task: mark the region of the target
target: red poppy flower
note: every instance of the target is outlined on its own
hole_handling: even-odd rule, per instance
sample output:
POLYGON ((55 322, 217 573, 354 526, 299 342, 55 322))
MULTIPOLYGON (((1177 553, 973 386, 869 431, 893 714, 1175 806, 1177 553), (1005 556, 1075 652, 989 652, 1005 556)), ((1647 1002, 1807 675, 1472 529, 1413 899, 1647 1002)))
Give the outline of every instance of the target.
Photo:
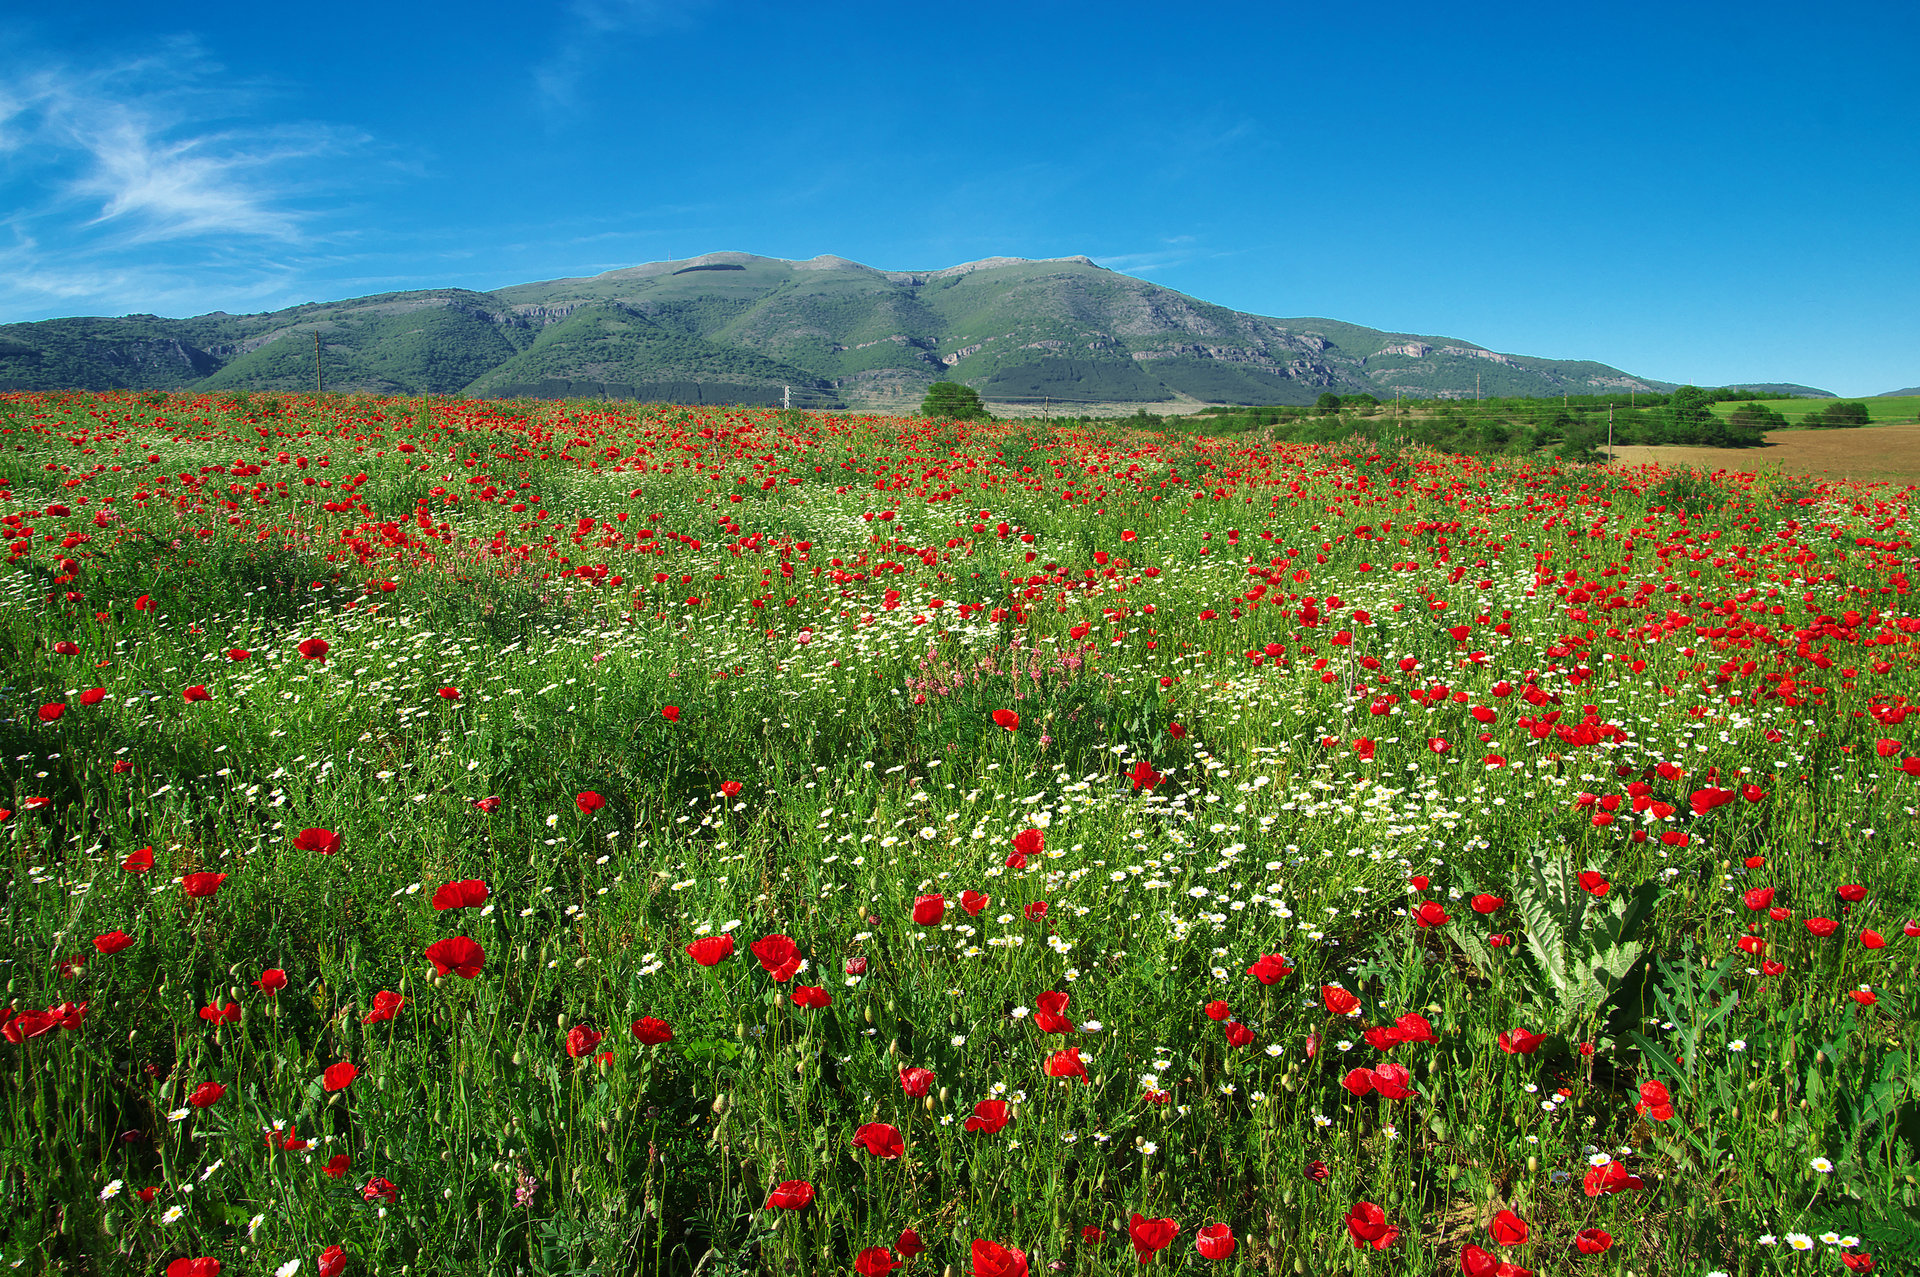
POLYGON ((978 916, 990 903, 990 897, 977 891, 971 890, 965 890, 962 894, 960 903, 964 911, 970 916, 978 916))
POLYGON ((255 981, 251 982, 254 986, 269 996, 276 994, 287 986, 288 981, 286 973, 283 969, 265 969, 255 981))
POLYGON ((65 702, 54 702, 41 705, 38 711, 38 717, 41 722, 46 723, 54 722, 63 716, 67 708, 65 702))
POLYGON ((587 791, 577 794, 575 802, 578 809, 584 814, 591 815, 606 805, 606 799, 598 793, 593 791, 587 791))
POLYGON ((1377 1050, 1388 1051, 1401 1044, 1403 1040, 1396 1026, 1374 1026, 1364 1030, 1363 1039, 1377 1050))
POLYGON ((971 1245, 971 1277, 1029 1277, 1029 1261, 1024 1251, 984 1239, 975 1239, 971 1245))
POLYGON ((944 896, 937 894, 916 896, 912 906, 911 915, 915 925, 926 926, 937 925, 943 917, 945 905, 944 896))
POLYGON ((1625 1191, 1639 1191, 1644 1189, 1644 1183, 1642 1179, 1629 1173, 1622 1162, 1610 1161, 1604 1165, 1590 1168, 1584 1179, 1584 1190, 1587 1196, 1594 1197, 1625 1191))
POLYGON ((1355 1012, 1359 1006, 1359 998, 1339 986, 1321 986, 1320 991, 1325 1006, 1329 1013, 1335 1016, 1344 1016, 1355 1012))
POLYGON ((731 780, 722 783, 721 790, 724 796, 730 799, 738 796, 743 787, 741 782, 731 780))
POLYGON ((105 688, 94 688, 81 693, 79 700, 82 706, 95 706, 105 699, 106 693, 105 688))
POLYGON ((134 606, 137 611, 149 611, 153 610, 155 606, 149 595, 144 594, 135 599, 134 606))
POLYGON ((1863 1273, 1872 1273, 1876 1268, 1875 1262, 1871 1254, 1866 1252, 1843 1252, 1840 1257, 1843 1266, 1851 1271, 1863 1273))
POLYGON ((590 1054, 602 1039, 601 1033, 586 1025, 575 1025, 567 1031, 565 1046, 567 1055, 571 1058, 577 1059, 590 1054))
POLYGON ((1856 884, 1847 884, 1836 889, 1836 895, 1841 899, 1849 904, 1858 903, 1864 900, 1868 893, 1864 886, 1856 884))
POLYGON ((1775 889, 1771 887, 1757 887, 1749 889, 1743 893, 1742 898, 1743 904, 1751 911, 1757 912, 1768 909, 1774 897, 1775 889))
POLYGON ((347 1154, 342 1153, 336 1155, 323 1165, 322 1170, 329 1178, 341 1178, 350 1168, 350 1159, 347 1154))
POLYGON ((1417 924, 1423 927, 1435 927, 1443 925, 1451 920, 1440 902, 1429 900, 1421 903, 1412 913, 1417 924))
POLYGON ((1578 880, 1581 887, 1589 893, 1598 897, 1606 895, 1610 889, 1610 884, 1601 873, 1589 870, 1581 873, 1578 880))
POLYGON ((1864 947, 1870 949, 1880 949, 1885 947, 1886 941, 1879 933, 1871 929, 1863 929, 1859 937, 1860 944, 1864 947))
POLYGON ((795 985, 792 995, 794 1004, 798 1007, 813 1009, 823 1008, 831 1004, 832 998, 823 988, 819 987, 795 985))
POLYGON ((404 1004, 406 1000, 392 991, 382 990, 374 995, 372 1009, 361 1019, 364 1025, 393 1020, 404 1004))
POLYGON ((1374 1089, 1385 1099, 1404 1099, 1415 1093, 1412 1087, 1410 1070, 1399 1064, 1388 1062, 1371 1069, 1371 1076, 1374 1089))
POLYGON ((1010 732, 1015 732, 1019 728, 1020 718, 1016 712, 1005 709, 999 709, 992 712, 992 718, 995 724, 1010 732))
POLYGON ((973 1113, 964 1123, 964 1130, 992 1135, 1001 1130, 1008 1122, 1006 1101, 991 1099, 978 1102, 975 1106, 973 1113))
POLYGON ((219 1101, 226 1094, 227 1086, 216 1082, 202 1082, 187 1096, 187 1103, 191 1106, 204 1109, 219 1101))
POLYGON ((376 1177, 371 1179, 362 1191, 363 1200, 369 1203, 379 1201, 390 1204, 398 1200, 400 1194, 397 1186, 383 1177, 376 1177))
POLYGON ((855 1132, 852 1141, 854 1145, 865 1149, 873 1157, 890 1160, 900 1158, 904 1152, 904 1142, 898 1129, 890 1124, 875 1122, 863 1124, 855 1132))
POLYGON ((153 851, 151 847, 146 847, 130 853, 120 864, 124 871, 132 873, 145 873, 153 867, 154 861, 153 851))
POLYGON ((643 1045, 659 1045, 673 1040, 673 1030, 664 1020, 649 1016, 634 1020, 631 1025, 631 1033, 643 1045))
POLYGON ((881 1277, 902 1265, 903 1261, 894 1259, 893 1252, 884 1246, 864 1248, 857 1255, 854 1262, 854 1268, 859 1277, 881 1277))
POLYGON ((669 705, 664 707, 661 712, 663 717, 668 721, 673 723, 677 723, 682 715, 679 706, 669 705))
POLYGON ((1330 1169, 1323 1161, 1313 1160, 1308 1163, 1303 1172, 1306 1178, 1316 1183, 1325 1183, 1330 1177, 1330 1169))
POLYGON ((793 1211, 805 1209, 814 1199, 814 1188, 809 1182, 801 1180, 790 1180, 781 1183, 771 1191, 766 1203, 766 1208, 793 1211))
POLYGON ((199 872, 183 876, 182 884, 184 892, 189 898, 209 898, 215 895, 228 875, 224 873, 199 872))
POLYGON ((784 934, 772 934, 752 943, 749 947, 764 969, 775 981, 784 982, 799 972, 802 960, 794 941, 784 934))
POLYGON ((1362 1201, 1354 1205, 1343 1218, 1355 1249, 1365 1249, 1369 1246, 1378 1251, 1386 1251, 1398 1237, 1398 1229, 1387 1223, 1384 1211, 1374 1203, 1362 1201))
POLYGON ((1575 1244, 1580 1253, 1587 1254, 1603 1253, 1613 1245, 1613 1239, 1609 1233, 1595 1228, 1580 1230, 1575 1236, 1575 1244))
POLYGON ((1667 1121, 1673 1119, 1674 1111, 1669 1090, 1662 1082, 1651 1080, 1641 1084, 1639 1089, 1640 1101, 1636 1107, 1636 1113, 1646 1115, 1657 1121, 1667 1121))
POLYGON ((496 796, 488 796, 473 801, 472 805, 483 813, 490 814, 498 809, 501 804, 501 799, 496 796))
POLYGON ((1482 893, 1474 896, 1469 903, 1475 912, 1485 915, 1491 914, 1503 907, 1506 902, 1503 898, 1491 894, 1482 893))
POLYGON ((1131 1215, 1129 1226, 1130 1240, 1141 1261, 1145 1262, 1172 1242, 1180 1230, 1178 1224, 1171 1219, 1150 1219, 1136 1212, 1131 1215))
POLYGON ((1694 791, 1690 796, 1690 804, 1694 816, 1700 816, 1733 801, 1736 796, 1733 791, 1719 788, 1705 788, 1694 791))
POLYGON ((221 1261, 212 1257, 186 1258, 182 1257, 170 1262, 165 1271, 165 1277, 219 1277, 221 1270, 221 1261))
POLYGON ((1511 1054, 1524 1054, 1529 1055, 1535 1053, 1546 1040, 1546 1034, 1534 1034, 1519 1028, 1514 1028, 1498 1033, 1497 1044, 1502 1051, 1511 1054))
POLYGON ((1877 996, 1872 990, 1856 990, 1849 992, 1847 996, 1862 1006, 1871 1006, 1877 1004, 1877 996))
POLYGON ((250 658, 251 652, 244 649, 235 648, 228 650, 226 654, 229 660, 236 662, 244 661, 250 658))
POLYGON ((1029 921, 1042 921, 1048 916, 1048 902, 1042 900, 1028 903, 1023 910, 1024 917, 1029 921))
POLYGON ((1009 867, 1024 868, 1024 858, 1041 855, 1044 849, 1044 831, 1030 827, 1022 830, 1014 836, 1012 842, 1015 855, 1022 858, 1022 863, 1016 864, 1009 863, 1009 867))
POLYGON ((1528 1224, 1511 1209, 1502 1209, 1494 1215, 1488 1226, 1489 1235, 1500 1247, 1514 1247, 1526 1244, 1530 1232, 1528 1224))
POLYGON ((895 1243, 895 1249, 902 1257, 910 1259, 924 1252, 925 1246, 917 1232, 911 1228, 905 1228, 900 1234, 895 1243))
POLYGON ((1071 1034, 1074 1030, 1074 1024, 1064 1013, 1070 1001, 1070 995, 1064 992, 1048 991, 1036 997, 1033 1017, 1036 1028, 1044 1034, 1071 1034))
POLYGON ((1196 1249, 1203 1258, 1219 1262, 1231 1257, 1238 1246, 1229 1226, 1222 1222, 1202 1227, 1196 1234, 1196 1249))
POLYGON ((449 700, 456 700, 460 699, 461 694, 458 688, 449 686, 438 689, 438 695, 443 698, 449 700))
POLYGON ((1236 1048, 1244 1047, 1252 1042, 1255 1036, 1253 1031, 1244 1024, 1238 1021, 1229 1021, 1223 1025, 1224 1036, 1229 1046, 1236 1048))
POLYGON ((343 1248, 336 1244, 329 1247, 318 1256, 315 1267, 319 1277, 340 1277, 346 1266, 346 1258, 343 1248))
POLYGON ((1294 972, 1286 956, 1278 953, 1268 953, 1260 956, 1253 965, 1247 968, 1247 973, 1252 975, 1263 985, 1272 985, 1294 972))
POLYGON ((204 685, 193 685, 183 689, 183 699, 190 703, 210 700, 212 695, 204 685))
POLYGON ((1815 917, 1806 919, 1804 924, 1808 932, 1818 938, 1827 938, 1833 935, 1837 929, 1838 925, 1837 921, 1823 917, 1815 917))
POLYGON ((921 1067, 901 1067, 898 1073, 900 1084, 905 1095, 910 1098, 922 1098, 928 1093, 936 1077, 931 1070, 921 1067))
POLYGON ((425 950, 425 955, 434 965, 438 974, 443 976, 451 972, 465 979, 473 979, 481 972, 485 956, 483 948, 465 935, 437 940, 425 950))
POLYGON ((1088 1081, 1084 1064, 1081 1059, 1078 1047, 1067 1047, 1055 1052, 1047 1058, 1043 1065, 1043 1071, 1048 1077, 1063 1078, 1079 1077, 1083 1082, 1088 1081))
POLYGON ((242 1010, 236 1002, 229 1002, 223 1005, 216 1001, 200 1009, 199 1015, 202 1019, 215 1024, 237 1023, 242 1017, 242 1010))
POLYGON ((357 1067, 350 1062, 342 1061, 329 1066, 323 1073, 322 1079, 323 1089, 327 1092, 338 1092, 350 1085, 359 1074, 357 1067))
POLYGON ((1435 1036, 1430 1022, 1421 1014, 1408 1012, 1402 1015, 1396 1020, 1396 1031, 1402 1042, 1412 1044, 1420 1044, 1435 1041, 1435 1036))
POLYGON ((1129 776, 1134 792, 1143 789, 1151 790, 1163 781, 1164 777, 1151 766, 1145 759, 1140 759, 1136 764, 1129 776))
POLYGON ((330 644, 326 640, 318 638, 310 638, 297 645, 297 651, 302 658, 309 660, 316 660, 324 663, 330 650, 330 644))
POLYGON ((470 879, 442 884, 430 899, 433 908, 439 911, 457 908, 485 906, 490 894, 489 888, 483 880, 470 879))
POLYGON ((735 944, 731 933, 716 936, 708 936, 697 939, 685 946, 685 951, 699 966, 712 967, 735 952, 735 944))
POLYGON ((122 931, 117 930, 94 938, 93 942, 96 949, 101 955, 112 955, 122 951, 134 944, 134 939, 122 931))
POLYGON ((303 830, 292 839, 292 844, 296 849, 329 855, 336 854, 342 845, 340 836, 332 831, 324 828, 308 828, 303 830))

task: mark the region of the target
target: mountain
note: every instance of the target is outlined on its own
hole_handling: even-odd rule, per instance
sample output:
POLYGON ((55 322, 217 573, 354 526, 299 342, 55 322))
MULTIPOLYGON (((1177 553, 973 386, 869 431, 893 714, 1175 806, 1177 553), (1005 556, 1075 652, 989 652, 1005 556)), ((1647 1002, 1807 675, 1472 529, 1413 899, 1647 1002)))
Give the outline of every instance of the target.
POLYGON ((1920 396, 1920 386, 1915 386, 1902 389, 1890 391, 1876 397, 1884 398, 1895 397, 1920 396))
POLYGON ((1074 257, 1040 260, 993 258, 932 271, 884 271, 831 255, 799 262, 726 252, 479 293, 452 288, 402 292, 249 315, 91 317, 0 325, 0 389, 130 388, 298 391, 314 386, 315 332, 327 389, 398 393, 620 397, 687 402, 777 402, 789 391, 798 406, 884 408, 917 404, 932 380, 950 378, 975 387, 988 401, 1074 404, 1191 402, 1282 404, 1311 402, 1325 391, 1394 397, 1553 396, 1657 387, 1604 364, 1498 353, 1449 337, 1394 333, 1318 318, 1272 319, 1223 308, 1074 257))

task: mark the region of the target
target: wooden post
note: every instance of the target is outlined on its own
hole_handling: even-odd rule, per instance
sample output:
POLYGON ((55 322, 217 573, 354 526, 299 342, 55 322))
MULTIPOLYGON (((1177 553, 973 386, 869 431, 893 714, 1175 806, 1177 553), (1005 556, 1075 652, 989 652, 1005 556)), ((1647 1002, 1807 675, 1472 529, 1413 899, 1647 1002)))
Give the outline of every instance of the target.
POLYGON ((320 396, 323 392, 323 379, 321 359, 321 340, 317 327, 313 332, 314 344, 315 376, 316 384, 316 397, 320 396))

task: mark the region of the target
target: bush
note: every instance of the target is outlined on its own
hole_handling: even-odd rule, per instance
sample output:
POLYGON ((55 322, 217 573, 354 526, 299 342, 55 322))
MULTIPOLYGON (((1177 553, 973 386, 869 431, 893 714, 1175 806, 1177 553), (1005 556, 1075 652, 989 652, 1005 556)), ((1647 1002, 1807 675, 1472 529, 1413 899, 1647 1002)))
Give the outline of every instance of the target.
POLYGON ((1803 425, 1819 428, 1846 428, 1862 426, 1870 422, 1870 414, 1865 404, 1857 402, 1837 402, 1827 406, 1824 410, 1809 413, 1802 420, 1803 425))
POLYGON ((938 381, 931 385, 921 406, 920 415, 932 418, 966 420, 991 420, 990 416, 977 391, 961 383, 949 381, 938 381))

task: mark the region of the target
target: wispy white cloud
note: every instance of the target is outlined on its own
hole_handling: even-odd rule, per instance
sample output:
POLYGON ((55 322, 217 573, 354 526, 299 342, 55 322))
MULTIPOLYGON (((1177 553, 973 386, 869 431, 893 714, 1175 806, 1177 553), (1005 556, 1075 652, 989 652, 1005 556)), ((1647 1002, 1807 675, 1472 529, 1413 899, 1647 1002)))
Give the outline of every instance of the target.
POLYGON ((230 76, 183 40, 144 56, 76 66, 0 56, 0 233, 0 317, 76 302, 156 304, 203 295, 216 278, 224 293, 246 301, 287 287, 296 270, 286 259, 311 253, 328 241, 326 218, 315 204, 322 161, 364 148, 367 138, 348 130, 317 124, 264 124, 253 118, 265 93, 230 76))
POLYGON ((569 112, 579 106, 583 82, 624 40, 688 28, 707 5, 705 0, 571 0, 555 50, 533 68, 534 86, 541 105, 551 112, 569 112))

